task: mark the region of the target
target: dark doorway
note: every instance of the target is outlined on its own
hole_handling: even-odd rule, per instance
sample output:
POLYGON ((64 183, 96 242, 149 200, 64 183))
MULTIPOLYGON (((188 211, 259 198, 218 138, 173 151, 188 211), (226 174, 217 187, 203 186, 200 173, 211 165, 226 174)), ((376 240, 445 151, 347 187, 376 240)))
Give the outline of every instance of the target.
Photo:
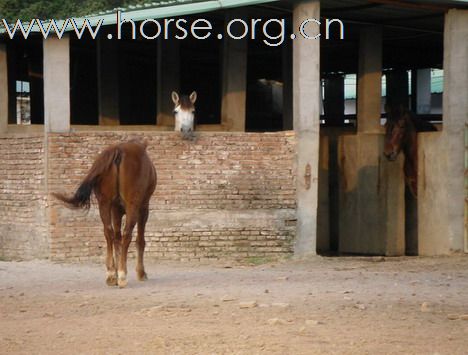
POLYGON ((70 41, 70 104, 71 124, 96 125, 99 123, 98 113, 97 66, 96 41, 89 37, 83 37, 79 39, 75 36, 71 36, 70 41))

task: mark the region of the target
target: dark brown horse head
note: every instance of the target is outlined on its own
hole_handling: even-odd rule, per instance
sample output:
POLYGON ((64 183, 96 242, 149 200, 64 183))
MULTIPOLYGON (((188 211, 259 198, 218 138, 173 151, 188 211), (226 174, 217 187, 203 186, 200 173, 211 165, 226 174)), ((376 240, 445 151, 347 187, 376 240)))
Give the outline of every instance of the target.
POLYGON ((386 106, 387 118, 385 126, 384 156, 390 161, 395 161, 403 148, 405 143, 408 132, 411 131, 411 118, 408 111, 401 106, 393 107, 386 106))
POLYGON ((386 105, 387 121, 385 126, 386 132, 384 146, 384 154, 389 161, 395 161, 402 150, 405 156, 404 163, 404 173, 406 183, 412 195, 417 198, 417 163, 418 157, 417 153, 418 149, 417 142, 417 132, 433 131, 437 131, 436 127, 431 123, 416 117, 407 109, 403 105, 393 106, 386 105))

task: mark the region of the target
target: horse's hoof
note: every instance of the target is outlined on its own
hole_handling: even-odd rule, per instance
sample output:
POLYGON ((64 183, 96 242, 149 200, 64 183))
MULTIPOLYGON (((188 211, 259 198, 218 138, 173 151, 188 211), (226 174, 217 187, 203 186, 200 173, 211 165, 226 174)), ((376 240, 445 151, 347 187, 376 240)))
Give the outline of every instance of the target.
POLYGON ((126 279, 118 279, 118 287, 121 288, 125 288, 127 286, 128 282, 126 279))
POLYGON ((108 276, 106 280, 106 284, 109 286, 116 286, 118 284, 117 279, 117 277, 113 275, 109 276, 108 276))
POLYGON ((148 276, 147 276, 146 272, 137 272, 137 279, 140 281, 146 281, 148 280, 148 276))

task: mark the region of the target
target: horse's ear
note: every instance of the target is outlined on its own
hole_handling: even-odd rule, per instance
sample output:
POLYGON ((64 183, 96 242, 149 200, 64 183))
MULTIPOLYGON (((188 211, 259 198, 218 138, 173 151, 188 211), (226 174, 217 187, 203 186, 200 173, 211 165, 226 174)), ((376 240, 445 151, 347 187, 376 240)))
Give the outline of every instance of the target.
POLYGON ((190 94, 189 98, 192 104, 194 104, 195 103, 197 99, 197 95, 196 91, 194 91, 190 94))
POLYGON ((179 103, 179 96, 177 92, 173 91, 172 90, 171 96, 172 100, 175 105, 178 105, 179 103))

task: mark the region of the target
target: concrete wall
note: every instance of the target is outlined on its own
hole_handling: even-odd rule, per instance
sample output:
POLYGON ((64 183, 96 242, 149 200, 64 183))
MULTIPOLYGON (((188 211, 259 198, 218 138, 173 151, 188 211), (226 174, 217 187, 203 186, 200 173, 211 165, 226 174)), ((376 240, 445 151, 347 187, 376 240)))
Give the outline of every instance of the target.
POLYGON ((383 155, 383 146, 384 138, 382 134, 362 134, 358 135, 346 135, 338 138, 339 190, 339 251, 344 253, 378 255, 404 255, 404 181, 402 163, 402 157, 396 162, 388 162, 383 155))
MULTIPOLYGON (((100 258, 106 248, 101 225, 95 206, 88 213, 66 210, 53 199, 47 200, 47 191, 73 191, 89 168, 95 156, 107 145, 133 137, 143 137, 149 141, 149 152, 157 166, 159 177, 158 187, 152 201, 147 231, 148 256, 159 259, 198 260, 208 258, 245 258, 250 256, 273 257, 292 253, 296 227, 295 163, 296 145, 293 132, 269 133, 201 133, 198 142, 192 143, 182 141, 175 133, 153 132, 84 132, 73 134, 52 134, 46 142, 42 133, 0 135, 0 259, 26 259, 51 257, 56 260, 80 260, 100 258)), ((399 255, 404 253, 404 202, 402 160, 390 164, 382 155, 383 135, 357 135, 329 129, 321 137, 319 166, 317 250, 327 252, 330 246, 339 245, 339 251, 346 253, 399 255)), ((459 250, 452 247, 453 241, 446 237, 448 198, 439 192, 445 189, 447 168, 440 154, 443 145, 442 132, 419 134, 419 215, 418 252, 422 255, 446 254, 459 250)))
MULTIPOLYGON (((452 187, 448 178, 451 173, 447 156, 447 149, 446 137, 443 132, 432 132, 430 133, 419 133, 418 138, 418 242, 420 255, 445 255, 463 250, 463 242, 464 234, 460 229, 460 232, 452 235, 448 232, 449 228, 463 223, 463 209, 460 205, 458 213, 453 215, 449 212, 454 209, 454 200, 448 192, 452 187)), ((463 197, 462 188, 458 193, 463 197)))
POLYGON ((43 133, 32 135, 0 135, 0 259, 22 259, 43 258, 48 256, 48 238, 46 218, 46 204, 47 206, 45 187, 45 150, 43 133))
POLYGON ((135 137, 146 138, 149 143, 148 151, 158 170, 158 185, 150 207, 150 216, 147 226, 147 256, 160 259, 195 260, 210 258, 276 257, 291 254, 295 232, 295 138, 293 133, 200 133, 197 142, 182 141, 176 133, 143 132, 88 132, 72 134, 49 134, 46 155, 42 135, 21 137, 17 135, 1 136, 1 163, 5 170, 5 178, 1 180, 0 213, 0 255, 4 258, 50 257, 55 260, 82 260, 99 258, 104 253, 105 243, 101 223, 95 206, 88 212, 68 210, 51 197, 46 201, 47 191, 73 192, 90 167, 96 155, 108 145, 135 137), (44 176, 45 158, 48 166, 47 185, 44 176))
POLYGON ((441 132, 433 133, 418 133, 418 251, 420 255, 427 255, 448 254, 450 251, 450 243, 446 233, 447 216, 446 211, 446 207, 448 202, 446 194, 438 192, 444 189, 446 183, 447 165, 445 159, 440 159, 444 149, 444 140, 441 132))

